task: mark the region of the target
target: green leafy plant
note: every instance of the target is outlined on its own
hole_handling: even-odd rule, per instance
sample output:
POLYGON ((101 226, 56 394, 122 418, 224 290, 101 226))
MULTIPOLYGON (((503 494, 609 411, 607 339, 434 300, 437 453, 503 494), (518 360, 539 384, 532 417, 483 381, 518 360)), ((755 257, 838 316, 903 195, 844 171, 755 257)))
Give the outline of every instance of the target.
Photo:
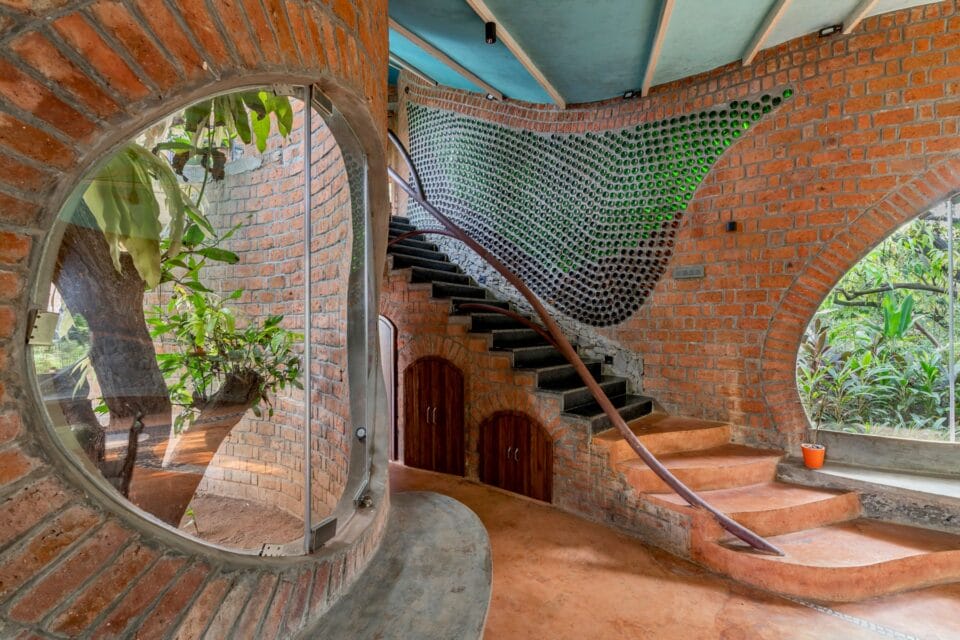
POLYGON ((294 349, 303 336, 280 327, 283 316, 276 315, 266 318, 262 323, 250 322, 240 327, 236 315, 225 303, 242 296, 242 290, 236 290, 224 301, 214 294, 192 291, 181 285, 175 285, 175 294, 164 308, 157 307, 147 320, 155 337, 173 336, 172 350, 157 355, 161 370, 170 383, 170 400, 183 409, 174 422, 177 432, 193 423, 204 409, 214 406, 250 406, 255 415, 273 415, 273 406, 269 395, 290 385, 300 389, 301 361, 294 349))
POLYGON ((863 433, 930 438, 944 438, 949 399, 945 347, 949 340, 948 325, 947 239, 948 229, 942 212, 933 211, 918 218, 890 236, 849 271, 822 304, 804 335, 798 356, 797 379, 801 399, 814 426, 863 433))

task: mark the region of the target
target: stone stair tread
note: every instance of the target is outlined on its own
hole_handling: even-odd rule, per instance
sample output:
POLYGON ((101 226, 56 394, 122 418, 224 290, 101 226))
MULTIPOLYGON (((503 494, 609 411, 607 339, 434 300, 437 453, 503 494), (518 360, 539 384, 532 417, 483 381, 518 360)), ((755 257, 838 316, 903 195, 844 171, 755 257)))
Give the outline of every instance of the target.
MULTIPOLYGON (((537 390, 550 393, 563 393, 571 391, 575 391, 588 388, 578 376, 574 381, 565 383, 561 381, 553 382, 548 382, 538 385, 537 390)), ((626 380, 617 376, 602 375, 599 379, 595 378, 599 383, 626 380)), ((599 363, 599 361, 583 361, 587 365, 599 363)), ((546 369, 550 369, 555 367, 545 367, 536 371, 540 372, 546 369)), ((567 365, 558 365, 559 368, 567 365)))
MULTIPOLYGON (((562 395, 584 390, 589 388, 578 379, 578 384, 574 386, 541 386, 537 387, 537 391, 553 394, 560 394, 562 395)), ((600 379, 596 381, 602 386, 608 386, 620 382, 625 382, 625 379, 617 376, 605 375, 601 375, 600 379)), ((580 407, 572 407, 567 411, 575 411, 580 407)), ((625 394, 617 394, 619 398, 625 394)), ((595 404, 592 400, 589 404, 595 404)))
POLYGON ((441 271, 445 271, 457 273, 463 273, 459 266, 447 260, 435 260, 418 256, 409 255, 397 253, 393 255, 393 268, 398 269, 415 267, 419 267, 441 271), (398 261, 404 263, 400 266, 396 265, 398 261))
POLYGON ((411 268, 411 282, 415 283, 432 282, 439 282, 468 285, 472 285, 472 279, 466 274, 415 266, 411 268))
MULTIPOLYGON (((772 461, 777 461, 785 454, 781 451, 760 449, 734 444, 725 444, 715 448, 665 454, 657 457, 661 463, 669 469, 675 469, 708 467, 733 469, 744 464, 751 464, 764 459, 772 461)), ((646 464, 638 458, 619 462, 623 467, 637 467, 646 468, 646 464)))
POLYGON ((401 224, 411 224, 410 219, 404 216, 397 216, 395 215, 390 217, 390 222, 397 222, 401 224))
POLYGON ((503 301, 490 298, 480 301, 474 298, 454 297, 449 298, 454 309, 450 315, 461 315, 499 317, 506 317, 501 314, 490 312, 466 310, 460 311, 458 305, 465 304, 476 304, 478 303, 505 309, 509 309, 509 303, 503 301))
MULTIPOLYGON (((814 504, 818 502, 830 500, 846 492, 811 488, 771 481, 767 482, 730 488, 709 490, 697 492, 703 499, 720 511, 735 518, 738 513, 751 513, 776 510, 814 504)), ((649 498, 664 504, 689 508, 684 499, 674 493, 648 493, 649 498)))
MULTIPOLYGON (((784 551, 785 556, 763 556, 773 562, 819 567, 854 567, 870 565, 920 555, 952 551, 960 553, 960 536, 918 527, 862 518, 769 537, 766 539, 784 551)), ((721 542, 724 547, 744 552, 749 548, 741 540, 732 539, 721 542)))
MULTIPOLYGON (((605 413, 596 401, 564 411, 564 415, 574 416, 588 419, 605 415, 605 413)), ((626 394, 609 398, 616 408, 621 409, 627 406, 653 401, 650 397, 630 394, 626 394)))

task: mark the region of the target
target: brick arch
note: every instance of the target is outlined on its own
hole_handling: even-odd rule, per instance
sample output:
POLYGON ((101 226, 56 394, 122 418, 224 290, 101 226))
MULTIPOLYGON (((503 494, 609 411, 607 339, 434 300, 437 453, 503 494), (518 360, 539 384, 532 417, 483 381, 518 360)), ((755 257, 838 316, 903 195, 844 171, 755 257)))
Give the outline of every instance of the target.
POLYGON ((346 117, 368 155, 377 246, 384 244, 387 213, 384 144, 386 113, 386 3, 382 0, 345 0, 334 7, 308 0, 197 2, 193 0, 59 0, 40 9, 16 9, 32 3, 13 3, 0 17, 0 206, 0 511, 0 565, 19 568, 0 593, 7 634, 22 631, 124 635, 135 624, 143 636, 173 635, 228 637, 233 627, 258 630, 259 637, 290 637, 317 619, 362 570, 380 542, 389 502, 382 476, 371 479, 375 508, 358 515, 342 545, 309 558, 259 558, 207 548, 135 517, 111 495, 96 489, 58 455, 33 397, 24 348, 26 312, 51 223, 80 176, 123 140, 164 114, 210 94, 252 85, 315 83, 346 117), (63 604, 68 614, 47 616, 63 604))
POLYGON ((796 446, 808 424, 799 396, 796 383, 796 361, 802 336, 810 320, 833 287, 850 269, 896 229, 960 189, 960 155, 941 162, 917 177, 900 185, 877 204, 867 209, 822 247, 811 258, 806 269, 798 275, 786 291, 773 315, 763 343, 761 382, 767 411, 788 445, 796 446))

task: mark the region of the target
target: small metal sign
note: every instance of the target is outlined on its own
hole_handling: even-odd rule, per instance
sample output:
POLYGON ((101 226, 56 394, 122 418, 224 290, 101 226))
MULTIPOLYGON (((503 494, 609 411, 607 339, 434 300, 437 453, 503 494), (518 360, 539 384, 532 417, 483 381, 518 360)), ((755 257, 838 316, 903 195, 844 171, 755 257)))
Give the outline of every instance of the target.
POLYGON ((673 274, 673 278, 678 280, 685 279, 700 279, 705 277, 705 269, 703 265, 690 265, 688 266, 681 266, 674 269, 673 274))
POLYGON ((33 310, 30 326, 30 331, 27 342, 30 346, 52 346, 59 318, 59 313, 53 312, 33 310))

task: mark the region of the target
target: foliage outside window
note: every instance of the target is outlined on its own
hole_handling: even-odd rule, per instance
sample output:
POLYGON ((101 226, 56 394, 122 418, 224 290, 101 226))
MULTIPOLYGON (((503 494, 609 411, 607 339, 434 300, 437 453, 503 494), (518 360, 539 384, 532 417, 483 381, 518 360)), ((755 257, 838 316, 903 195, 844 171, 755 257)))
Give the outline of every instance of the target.
MULTIPOLYGON (((899 229, 861 260, 841 280, 819 308, 804 335, 798 358, 797 377, 801 399, 812 423, 826 429, 932 440, 947 440, 949 400, 948 377, 949 318, 948 277, 948 231, 945 206, 938 207, 899 229)), ((954 229, 954 245, 960 244, 960 239, 954 229)))

